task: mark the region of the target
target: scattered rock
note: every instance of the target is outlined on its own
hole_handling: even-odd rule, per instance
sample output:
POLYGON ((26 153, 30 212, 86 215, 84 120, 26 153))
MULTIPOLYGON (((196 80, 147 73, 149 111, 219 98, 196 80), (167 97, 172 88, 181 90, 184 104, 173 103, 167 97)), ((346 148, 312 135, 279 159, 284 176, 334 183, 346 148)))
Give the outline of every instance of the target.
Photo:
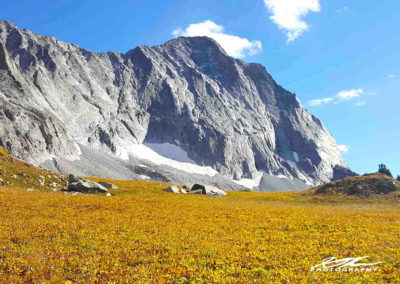
POLYGON ((99 182, 99 184, 100 184, 106 188, 108 189, 112 189, 115 190, 120 188, 116 185, 111 183, 105 182, 101 182, 103 181, 99 182))
POLYGON ((72 191, 86 193, 105 193, 109 190, 100 184, 92 181, 86 180, 81 178, 81 180, 77 182, 70 183, 68 186, 67 191, 72 191))
POLYGON ((104 196, 108 196, 109 197, 113 195, 110 193, 108 193, 104 196))
POLYGON ((188 190, 188 187, 184 186, 184 188, 179 188, 176 186, 171 186, 163 190, 169 192, 178 194, 182 193, 183 194, 195 194, 206 195, 212 197, 219 197, 223 196, 227 194, 226 192, 210 185, 204 185, 196 184, 194 185, 193 185, 191 190, 188 190))
POLYGON ((205 187, 206 195, 212 197, 221 197, 226 195, 228 194, 224 191, 220 189, 210 185, 206 185, 205 187))
POLYGON ((70 184, 80 182, 86 180, 82 178, 74 175, 70 174, 68 178, 68 183, 70 184))
POLYGON ((35 190, 32 188, 27 188, 26 190, 31 192, 35 190))
POLYGON ((171 186, 165 189, 164 190, 164 191, 172 193, 176 193, 177 194, 181 193, 180 189, 178 187, 174 186, 171 186))
POLYGON ((201 194, 206 194, 206 191, 205 186, 198 184, 194 184, 191 189, 191 191, 194 191, 201 190, 201 194))
POLYGON ((53 182, 49 183, 49 186, 52 187, 60 187, 60 184, 59 184, 55 182, 53 182))
POLYGON ((224 191, 220 189, 210 185, 206 185, 194 184, 191 189, 190 193, 204 194, 208 196, 214 197, 218 197, 225 196, 227 193, 224 191), (202 193, 199 193, 200 192, 202 193))

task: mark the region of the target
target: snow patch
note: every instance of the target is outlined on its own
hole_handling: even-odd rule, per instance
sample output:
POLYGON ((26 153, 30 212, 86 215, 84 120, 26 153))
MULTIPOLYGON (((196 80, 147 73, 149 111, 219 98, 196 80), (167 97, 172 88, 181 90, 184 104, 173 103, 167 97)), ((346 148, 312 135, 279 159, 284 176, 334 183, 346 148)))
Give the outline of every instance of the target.
POLYGON ((158 165, 165 165, 190 173, 207 175, 212 177, 218 174, 216 170, 208 166, 200 166, 190 159, 185 151, 178 146, 168 143, 164 143, 160 144, 156 143, 134 144, 129 144, 122 139, 118 139, 118 156, 123 159, 128 160, 130 154, 140 159, 147 160, 158 165))
POLYGON ((196 164, 195 163, 195 162, 188 157, 187 152, 186 152, 178 146, 168 143, 149 143, 145 142, 143 144, 155 152, 162 156, 179 162, 196 164))
POLYGON ((284 178, 289 179, 288 177, 281 172, 280 172, 276 175, 273 176, 280 178, 284 178))
POLYGON ((296 162, 290 160, 286 160, 286 161, 292 168, 297 169, 298 169, 298 167, 296 163, 296 162))
POLYGON ((148 180, 151 178, 145 175, 140 175, 137 177, 141 180, 148 180))
POLYGON ((239 180, 233 180, 234 182, 243 186, 250 189, 258 188, 260 184, 261 179, 263 175, 263 172, 257 172, 255 178, 253 179, 247 179, 247 178, 239 180))
POLYGON ((295 160, 295 162, 299 162, 299 157, 297 152, 293 151, 293 155, 295 160))

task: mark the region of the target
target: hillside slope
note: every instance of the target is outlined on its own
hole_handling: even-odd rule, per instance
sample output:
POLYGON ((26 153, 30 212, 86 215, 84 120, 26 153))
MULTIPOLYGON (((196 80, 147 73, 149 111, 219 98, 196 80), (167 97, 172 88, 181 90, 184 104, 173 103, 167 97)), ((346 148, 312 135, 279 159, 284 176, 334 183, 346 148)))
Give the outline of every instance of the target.
POLYGON ((7 153, 4 149, 0 147, 0 186, 15 187, 26 189, 30 191, 34 191, 38 190, 43 191, 58 191, 66 187, 67 184, 65 176, 59 174, 35 167, 35 166, 18 159, 7 153))
POLYGON ((400 194, 400 182, 396 180, 391 177, 381 173, 374 173, 372 174, 367 174, 360 176, 347 178, 312 188, 307 191, 307 193, 312 194, 320 194, 343 195, 350 195, 363 196, 365 197, 378 194, 386 194, 396 193, 400 194))

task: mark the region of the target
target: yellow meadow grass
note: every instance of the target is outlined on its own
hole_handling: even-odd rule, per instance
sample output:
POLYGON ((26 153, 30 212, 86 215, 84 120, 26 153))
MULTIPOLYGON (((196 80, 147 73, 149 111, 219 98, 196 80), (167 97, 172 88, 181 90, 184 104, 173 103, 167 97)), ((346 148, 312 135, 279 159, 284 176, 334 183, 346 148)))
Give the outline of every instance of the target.
POLYGON ((162 283, 336 283, 394 283, 400 281, 400 237, 399 202, 394 198, 367 199, 339 197, 322 197, 306 196, 295 193, 269 193, 231 192, 224 198, 213 198, 197 195, 177 195, 161 191, 167 184, 147 182, 113 180, 121 189, 113 191, 116 196, 73 196, 50 192, 28 192, 22 189, 0 187, 0 282, 12 283, 25 282, 59 282, 162 283), (338 258, 368 256, 368 262, 383 261, 378 272, 314 272, 309 269, 331 255, 338 258))

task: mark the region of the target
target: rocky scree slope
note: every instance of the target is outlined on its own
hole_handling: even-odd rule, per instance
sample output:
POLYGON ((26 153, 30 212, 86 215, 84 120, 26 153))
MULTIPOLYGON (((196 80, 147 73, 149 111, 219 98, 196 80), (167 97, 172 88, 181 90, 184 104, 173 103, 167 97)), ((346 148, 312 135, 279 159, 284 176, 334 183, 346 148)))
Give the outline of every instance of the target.
POLYGON ((136 157, 132 145, 145 143, 171 143, 186 151, 189 158, 199 165, 212 167, 224 178, 232 179, 255 178, 262 173, 281 176, 311 184, 319 184, 351 175, 339 152, 335 140, 319 121, 303 107, 294 94, 287 91, 277 84, 262 65, 250 64, 228 56, 214 40, 206 37, 177 38, 159 46, 152 47, 140 46, 124 54, 115 52, 97 53, 45 36, 35 34, 27 30, 22 30, 3 20, 0 24, 0 145, 10 152, 27 161, 57 169, 57 161, 82 161, 85 157, 81 147, 97 152, 102 152, 115 158, 118 163, 136 157))

